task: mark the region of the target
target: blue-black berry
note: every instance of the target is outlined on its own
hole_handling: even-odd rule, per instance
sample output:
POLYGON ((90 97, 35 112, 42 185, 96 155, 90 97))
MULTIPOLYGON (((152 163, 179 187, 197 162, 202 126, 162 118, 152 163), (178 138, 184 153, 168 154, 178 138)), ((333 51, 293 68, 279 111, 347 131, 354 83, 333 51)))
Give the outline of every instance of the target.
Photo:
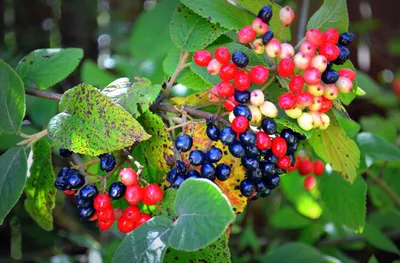
POLYGON ((168 182, 173 183, 177 177, 178 175, 177 170, 176 168, 172 168, 167 174, 166 179, 168 182))
POLYGON ((278 185, 279 187, 280 181, 280 177, 277 175, 272 175, 274 176, 267 177, 266 180, 266 184, 268 188, 269 189, 273 189, 277 187, 278 185))
POLYGON ((268 177, 274 175, 276 173, 275 169, 275 165, 267 161, 261 161, 260 164, 260 169, 265 177, 268 177))
POLYGON ((260 152, 258 148, 254 145, 249 145, 245 147, 245 153, 247 157, 259 158, 258 157, 260 156, 260 152))
POLYGON ((105 172, 110 172, 115 166, 116 165, 116 161, 112 153, 107 153, 99 156, 100 158, 100 169, 105 172))
POLYGON ((93 206, 93 199, 86 199, 84 198, 80 195, 79 195, 75 197, 76 205, 79 208, 84 208, 88 207, 93 206))
POLYGON ((125 193, 127 187, 120 182, 115 182, 113 183, 112 183, 109 189, 109 197, 112 199, 117 200, 123 197, 125 193))
POLYGON ((231 173, 231 169, 228 165, 224 164, 218 164, 216 168, 216 176, 218 180, 223 181, 227 180, 229 177, 231 173))
POLYGON ((277 163, 278 159, 273 153, 271 149, 267 150, 267 151, 264 156, 264 160, 266 161, 274 164, 277 163))
POLYGON ((353 33, 348 32, 346 33, 342 33, 339 38, 339 42, 338 40, 339 45, 346 45, 350 44, 355 38, 357 36, 353 33))
POLYGON ((222 159, 222 153, 221 149, 214 147, 213 147, 207 151, 206 156, 207 160, 212 163, 215 163, 222 159))
POLYGON ((256 134, 251 130, 249 129, 239 135, 240 142, 244 145, 246 146, 255 145, 256 141, 256 134))
POLYGON ((264 118, 262 121, 261 126, 264 132, 265 132, 269 135, 273 135, 276 134, 277 128, 276 124, 274 120, 275 119, 269 118, 264 118))
POLYGON ((214 181, 215 179, 215 175, 216 171, 215 166, 211 163, 206 163, 201 166, 201 177, 204 178, 214 181))
POLYGON ((237 66, 243 68, 247 66, 249 62, 249 60, 248 56, 244 53, 240 51, 235 51, 232 55, 232 62, 237 66))
POLYGON ((335 84, 337 81, 339 77, 339 76, 338 72, 332 69, 328 69, 328 68, 322 73, 321 78, 321 80, 326 84, 335 84))
POLYGON ((238 116, 242 116, 246 117, 249 121, 252 119, 252 115, 251 111, 248 106, 240 104, 236 106, 235 107, 233 111, 233 112, 236 117, 238 116))
POLYGON ((66 158, 70 157, 73 153, 73 152, 69 150, 62 147, 59 149, 59 153, 61 157, 66 158))
POLYGON ((206 156, 204 152, 200 150, 193 150, 189 155, 189 160, 191 164, 195 166, 199 166, 203 164, 206 158, 206 156))
POLYGON ((186 174, 185 179, 194 178, 199 178, 201 177, 199 172, 195 170, 189 170, 186 174))
POLYGON ((236 90, 234 96, 235 100, 240 103, 245 104, 249 102, 250 100, 250 92, 248 91, 242 91, 236 90))
POLYGON ((350 53, 349 49, 345 46, 340 45, 338 46, 340 50, 340 54, 337 59, 332 62, 337 65, 341 65, 345 63, 350 57, 350 53))
POLYGON ((261 19, 263 22, 268 24, 271 19, 273 14, 272 7, 271 5, 267 5, 261 9, 260 10, 257 17, 261 19))
POLYGON ((248 179, 244 179, 240 184, 240 191, 243 196, 249 197, 254 193, 255 187, 253 183, 248 179))
POLYGON ((239 141, 236 141, 234 142, 228 146, 230 152, 234 157, 239 158, 243 157, 245 154, 245 149, 239 141))
POLYGON ((80 172, 74 169, 70 169, 67 176, 67 180, 68 184, 71 188, 72 189, 77 189, 83 186, 85 182, 85 180, 82 174, 78 173, 80 172))
POLYGON ((209 139, 214 141, 218 141, 218 140, 220 136, 220 131, 218 127, 213 123, 211 123, 207 125, 207 127, 206 132, 209 139))
POLYGON ((190 150, 193 144, 193 142, 192 137, 187 134, 181 134, 177 139, 175 143, 176 149, 181 152, 186 152, 190 150))
POLYGON ((173 188, 178 189, 183 182, 184 182, 185 178, 183 176, 179 175, 178 175, 171 185, 173 188))
POLYGON ((241 162, 244 167, 249 170, 254 170, 258 168, 259 168, 259 163, 257 159, 255 158, 253 158, 245 156, 241 158, 241 162))
POLYGON ((255 183, 261 180, 262 178, 262 173, 260 169, 258 167, 257 169, 249 170, 247 170, 247 178, 251 180, 254 184, 255 183))
POLYGON ((176 167, 178 175, 184 175, 186 172, 186 166, 184 162, 180 160, 177 160, 176 163, 176 167))
POLYGON ((94 185, 87 185, 83 187, 82 188, 79 193, 80 196, 86 199, 92 199, 96 197, 98 193, 98 190, 96 186, 94 185))
POLYGON ((66 177, 68 173, 69 169, 68 167, 64 167, 59 171, 58 176, 59 177, 66 177))
POLYGON ((236 138, 236 134, 231 127, 225 127, 225 128, 221 130, 220 139, 223 144, 228 145, 232 144, 235 140, 236 138))
POLYGON ((269 31, 265 33, 262 38, 263 45, 267 45, 274 36, 274 35, 273 31, 269 31))
POLYGON ((88 220, 95 214, 95 210, 93 206, 89 207, 81 208, 79 210, 79 216, 81 220, 88 220))
POLYGON ((293 131, 289 129, 283 129, 280 134, 280 137, 284 139, 287 143, 289 145, 297 143, 297 137, 293 131))

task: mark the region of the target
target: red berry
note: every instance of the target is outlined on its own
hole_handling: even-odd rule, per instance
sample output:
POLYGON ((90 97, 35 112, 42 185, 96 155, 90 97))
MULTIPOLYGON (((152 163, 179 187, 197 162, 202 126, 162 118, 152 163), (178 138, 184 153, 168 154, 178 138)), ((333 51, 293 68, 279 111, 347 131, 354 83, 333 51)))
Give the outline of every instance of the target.
POLYGON ((227 111, 233 111, 234 107, 239 104, 234 98, 233 96, 229 97, 224 101, 224 106, 227 111))
POLYGON ((353 81, 356 77, 356 73, 352 70, 348 68, 344 68, 342 69, 341 69, 337 71, 340 77, 344 77, 349 79, 353 81))
POLYGON ((113 225, 114 221, 115 220, 110 220, 106 221, 102 220, 98 220, 98 227, 102 230, 104 231, 107 230, 113 225))
POLYGON ((152 218, 152 216, 146 213, 141 213, 140 216, 139 220, 137 222, 137 226, 139 226, 143 224, 152 218))
POLYGON ((334 44, 328 43, 324 43, 320 48, 318 52, 320 53, 318 54, 325 56, 328 61, 333 61, 337 59, 340 54, 340 50, 339 47, 334 44))
POLYGON ((319 111, 320 113, 324 113, 329 111, 333 105, 333 101, 330 100, 325 98, 326 97, 322 97, 321 106, 320 110, 319 111))
POLYGON ((98 218, 97 219, 97 214, 96 213, 88 220, 92 222, 93 221, 97 220, 98 218))
POLYGON ((217 94, 222 98, 225 98, 233 96, 235 91, 234 85, 231 82, 227 81, 222 81, 218 86, 217 90, 217 94))
POLYGON ((294 95, 292 93, 288 92, 283 94, 278 98, 278 103, 281 109, 285 110, 289 110, 295 107, 296 103, 296 99, 294 95))
POLYGON ((130 206, 126 208, 122 216, 122 218, 124 217, 128 219, 133 220, 135 222, 139 220, 140 216, 140 211, 138 207, 136 206, 130 206))
POLYGON ((304 78, 300 75, 294 75, 291 79, 289 83, 289 87, 290 91, 294 92, 298 92, 303 90, 304 84, 304 78))
POLYGON ((329 28, 324 34, 323 42, 328 43, 334 44, 336 45, 339 39, 340 35, 338 29, 334 28, 329 28))
POLYGON ((316 160, 315 162, 314 160, 314 174, 320 176, 318 175, 322 175, 325 169, 325 167, 324 163, 320 160, 316 160))
POLYGON ((123 213, 124 213, 122 209, 117 208, 115 209, 114 210, 114 217, 116 221, 117 219, 117 221, 122 217, 123 213))
POLYGON ((246 71, 242 70, 238 72, 234 78, 234 82, 237 90, 241 91, 245 91, 248 90, 251 84, 251 81, 250 76, 246 71))
POLYGON ((263 34, 267 33, 268 29, 269 28, 267 24, 263 22, 260 18, 255 18, 252 23, 252 27, 256 33, 260 35, 265 35, 263 34))
POLYGON ((99 194, 95 197, 94 202, 94 207, 96 211, 106 210, 110 208, 112 208, 111 202, 109 196, 106 194, 99 194))
POLYGON ((295 94, 296 99, 296 103, 301 106, 304 107, 306 107, 312 104, 313 103, 313 99, 312 95, 308 92, 300 91, 295 94))
POLYGON ((250 73, 251 81, 255 84, 256 84, 260 85, 265 83, 268 78, 270 73, 268 69, 266 67, 262 66, 255 66, 251 69, 250 73))
POLYGON ((249 127, 249 123, 247 118, 243 116, 236 116, 232 123, 232 129, 237 133, 242 133, 246 131, 249 127))
POLYGON ((66 190, 62 191, 65 193, 63 194, 70 195, 76 194, 75 193, 76 191, 74 189, 72 190, 66 190))
POLYGON ((194 62, 198 65, 204 67, 206 67, 212 59, 212 54, 208 51, 204 50, 200 50, 195 52, 193 58, 194 58, 194 62))
POLYGON ((283 77, 289 77, 294 74, 294 69, 295 65, 293 60, 289 58, 284 58, 279 62, 278 69, 278 75, 282 76, 283 77))
POLYGON ((219 101, 218 92, 218 88, 219 84, 216 85, 215 84, 209 93, 209 100, 212 102, 217 102, 219 101))
POLYGON ((306 175, 312 172, 313 168, 313 165, 311 161, 307 159, 306 159, 299 161, 299 165, 298 169, 300 174, 302 175, 306 175))
POLYGON ((266 54, 271 58, 275 58, 276 57, 280 54, 281 50, 281 45, 279 40, 275 38, 272 38, 265 47, 266 54))
POLYGON ((311 67, 307 69, 306 69, 303 75, 304 79, 306 83, 312 85, 316 85, 316 84, 320 83, 321 79, 321 73, 317 68, 311 67))
POLYGON ((97 210, 96 213, 99 220, 107 221, 112 220, 114 220, 114 211, 112 207, 112 206, 108 208, 103 210, 97 210))
POLYGON ((287 169, 287 171, 291 172, 296 170, 297 169, 298 169, 299 158, 297 157, 296 156, 295 164, 293 166, 289 166, 287 169))
POLYGON ((121 232, 126 233, 130 232, 136 228, 136 224, 135 221, 132 220, 123 216, 118 221, 118 228, 121 232))
POLYGON ((278 157, 277 166, 280 168, 286 170, 290 167, 291 163, 290 157, 286 155, 283 156, 279 158, 278 157))
POLYGON ((279 137, 275 137, 272 141, 272 147, 271 145, 272 151, 272 152, 277 158, 281 157, 285 155, 287 151, 287 144, 285 140, 283 138, 279 137))
POLYGON ((216 60, 217 59, 221 64, 225 64, 229 63, 231 54, 230 53, 228 49, 229 48, 223 47, 219 47, 215 50, 214 55, 216 60))
POLYGON ((122 183, 126 186, 131 186, 137 184, 138 178, 136 171, 131 168, 124 168, 119 172, 119 176, 122 183))
POLYGON ((267 133, 261 131, 256 133, 256 145, 258 149, 262 150, 266 150, 270 148, 272 143, 271 140, 271 139, 267 133))
POLYGON ((251 27, 253 26, 248 26, 246 27, 241 29, 238 34, 238 38, 239 42, 243 44, 247 44, 254 40, 256 38, 257 32, 251 27))
POLYGON ((304 183, 305 190, 309 191, 316 187, 316 181, 315 177, 311 176, 309 176, 305 178, 304 183))
POLYGON ((306 33, 306 40, 312 44, 317 47, 320 47, 324 42, 324 35, 320 30, 316 28, 311 28, 313 29, 309 29, 306 33))
POLYGON ((161 188, 156 184, 152 184, 145 186, 143 189, 143 198, 142 200, 144 204, 149 205, 153 205, 159 202, 163 199, 163 194, 164 194, 161 188))
POLYGON ((127 188, 124 196, 127 202, 131 205, 135 205, 137 204, 141 201, 143 197, 142 188, 138 185, 128 186, 127 188))
POLYGON ((235 64, 231 63, 228 64, 224 65, 223 65, 220 70, 219 73, 220 78, 223 80, 228 81, 233 79, 237 73, 238 72, 238 68, 235 64))

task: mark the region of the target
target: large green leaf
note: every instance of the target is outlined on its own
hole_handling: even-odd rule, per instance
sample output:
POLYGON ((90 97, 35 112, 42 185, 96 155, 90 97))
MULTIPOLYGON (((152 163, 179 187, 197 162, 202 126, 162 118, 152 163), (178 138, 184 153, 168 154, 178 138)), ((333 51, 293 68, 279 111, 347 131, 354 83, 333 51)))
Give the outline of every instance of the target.
POLYGON ((2 224, 5 217, 10 211, 13 206, 15 205, 22 193, 25 185, 27 174, 27 158, 23 147, 15 147, 10 149, 0 157, 0 220, 0 224, 2 224))
POLYGON ((142 126, 133 118, 131 114, 115 103, 109 98, 94 87, 85 84, 81 84, 65 92, 60 102, 60 107, 61 113, 52 118, 49 124, 48 129, 50 137, 55 140, 58 145, 78 153, 96 156, 103 153, 118 150, 133 145, 134 143, 149 139, 151 137, 144 130, 142 126))
POLYGON ((162 201, 157 205, 155 210, 153 214, 155 216, 163 216, 172 219, 175 215, 175 200, 177 192, 177 190, 173 188, 164 188, 164 193, 162 201))
POLYGON ((78 48, 67 48, 65 49, 42 49, 34 50, 23 58, 16 67, 16 70, 23 80, 25 87, 35 88, 41 90, 45 89, 59 82, 68 76, 79 64, 83 56, 83 50, 78 48))
POLYGON ((80 70, 81 80, 85 83, 89 83, 94 86, 102 88, 106 87, 108 84, 115 80, 116 76, 115 78, 110 72, 103 69, 100 69, 96 63, 89 59, 88 59, 83 62, 83 63, 80 70))
POLYGON ((368 223, 367 223, 363 232, 363 235, 369 243, 375 247, 385 251, 388 251, 393 253, 400 254, 400 252, 396 245, 376 227, 368 223))
POLYGON ((361 128, 360 124, 354 121, 343 116, 339 111, 335 110, 334 109, 334 114, 341 126, 345 131, 347 136, 352 139, 357 135, 361 128))
POLYGON ((395 119, 390 117, 388 118, 378 115, 374 115, 370 116, 364 116, 360 118, 359 122, 361 125, 363 131, 366 132, 372 133, 376 136, 380 137, 384 139, 390 143, 395 144, 397 137, 398 126, 400 123, 395 119))
POLYGON ((400 160, 400 150, 395 146, 389 143, 385 140, 371 133, 362 132, 358 134, 357 138, 357 142, 361 151, 362 151, 366 158, 370 158, 374 160, 384 160, 391 161, 400 160))
POLYGON ((263 262, 268 263, 278 262, 281 263, 302 263, 307 262, 318 263, 322 263, 326 262, 323 255, 316 249, 308 245, 302 243, 294 242, 295 243, 290 243, 283 246, 273 251, 264 258, 263 262))
POLYGON ((334 170, 339 172, 347 180, 352 183, 354 182, 357 176, 357 168, 359 167, 360 159, 360 151, 356 143, 348 137, 333 114, 329 114, 330 120, 330 127, 326 130, 314 130, 313 135, 309 141, 314 150, 325 162, 330 164, 334 170))
POLYGON ((340 222, 344 224, 358 233, 362 232, 365 223, 366 211, 366 204, 367 186, 364 180, 360 176, 351 184, 343 179, 341 176, 336 173, 329 174, 325 173, 319 180, 319 187, 321 194, 321 198, 327 210, 340 222))
POLYGON ((26 199, 24 204, 26 210, 37 223, 45 230, 50 231, 53 229, 53 222, 52 211, 55 205, 55 200, 56 190, 53 185, 54 181, 54 175, 51 157, 51 146, 46 140, 40 140, 33 144, 32 150, 33 152, 33 161, 30 167, 30 175, 27 180, 25 188, 26 199))
POLYGON ((190 251, 194 251, 205 247, 216 241, 226 230, 229 225, 235 218, 232 208, 227 198, 215 184, 205 179, 188 179, 181 185, 176 197, 175 204, 175 212, 178 218, 174 223, 174 228, 171 233, 169 239, 169 243, 172 248, 179 250, 190 251))
POLYGON ((19 131, 23 118, 25 114, 25 97, 23 84, 20 78, 14 70, 10 66, 0 59, 0 124, 0 130, 1 130, 7 133, 16 133, 19 131))
POLYGON ((280 229, 297 229, 305 227, 311 223, 311 220, 301 215, 291 207, 289 206, 282 206, 271 218, 270 224, 271 223, 273 227, 280 229))
POLYGON ((341 34, 348 31, 349 21, 346 0, 324 0, 324 2, 320 9, 310 18, 307 25, 307 29, 314 28, 318 28, 324 31, 330 28, 337 28, 341 34))
POLYGON ((213 24, 206 19, 198 15, 188 8, 181 4, 179 4, 175 11, 174 15, 171 22, 170 27, 171 39, 177 46, 183 50, 188 51, 196 51, 200 49, 203 49, 215 40, 222 34, 228 30, 222 27, 217 24, 213 24))
MULTIPOLYGON (((58 101, 32 96, 26 96, 26 111, 30 121, 31 121, 34 126, 39 127, 43 129, 46 128, 51 118, 58 113, 58 101)), ((22 129, 23 125, 21 128, 22 129)))
MULTIPOLYGON (((377 165, 379 164, 373 164, 369 169, 371 176, 379 177, 397 196, 400 196, 400 177, 398 176, 400 172, 400 167, 390 167, 388 164, 383 171, 383 175, 381 175, 383 166, 383 164, 377 165)), ((368 193, 371 201, 374 206, 380 208, 381 211, 387 211, 391 209, 398 212, 396 203, 390 195, 378 185, 374 184, 370 184, 368 188, 368 193)))
POLYGON ((106 88, 102 90, 102 93, 107 95, 109 97, 116 103, 122 106, 126 110, 131 113, 134 118, 138 118, 142 113, 148 110, 150 106, 156 99, 162 88, 160 84, 152 85, 150 80, 144 78, 136 77, 132 84, 128 78, 121 78, 116 80, 109 84, 108 84, 106 88))
POLYGON ((164 217, 155 217, 150 220, 127 235, 118 248, 112 260, 113 263, 126 263, 130 262, 135 263, 143 262, 154 263, 162 262, 163 256, 168 245, 168 239, 173 228, 171 220, 164 217))

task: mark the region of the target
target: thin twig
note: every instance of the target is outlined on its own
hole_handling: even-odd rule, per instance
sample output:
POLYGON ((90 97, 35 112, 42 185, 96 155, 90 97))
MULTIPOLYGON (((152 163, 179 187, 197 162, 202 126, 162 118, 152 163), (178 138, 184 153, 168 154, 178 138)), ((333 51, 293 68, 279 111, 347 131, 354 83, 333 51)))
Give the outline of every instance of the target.
POLYGON ((48 135, 48 133, 47 129, 46 129, 31 135, 26 135, 22 136, 22 134, 20 134, 22 138, 23 137, 28 139, 22 141, 16 144, 19 146, 24 146, 27 148, 31 146, 37 141, 44 137, 44 136, 48 135))
POLYGON ((178 128, 183 127, 187 125, 191 124, 195 122, 201 123, 207 121, 205 120, 191 120, 177 125, 171 126, 165 130, 168 132, 174 130, 178 128))
POLYGON ((91 166, 91 165, 96 164, 100 162, 100 159, 98 158, 94 159, 93 159, 85 163, 78 165, 73 164, 75 163, 70 162, 71 166, 72 167, 77 170, 82 169, 82 168, 86 169, 91 166))
POLYGON ((310 4, 310 0, 303 0, 300 15, 300 20, 298 25, 298 29, 297 40, 298 41, 300 42, 302 38, 303 38, 305 34, 305 30, 308 16, 308 12, 310 4))
POLYGON ((384 191, 385 191, 396 204, 400 209, 400 199, 396 194, 384 181, 377 177, 373 175, 370 171, 366 171, 366 173, 365 174, 370 178, 384 191))
POLYGON ((189 52, 181 52, 179 61, 178 65, 170 79, 168 83, 167 84, 166 89, 165 89, 163 94, 166 99, 168 97, 174 83, 180 72, 186 67, 190 65, 191 64, 187 63, 186 62, 190 54, 189 52))
POLYGON ((307 38, 303 37, 294 48, 295 51, 298 51, 302 43, 303 43, 307 40, 305 39, 307 38))
POLYGON ((49 92, 45 91, 38 90, 29 88, 25 88, 25 93, 28 95, 30 95, 38 97, 45 98, 53 100, 57 100, 57 101, 61 100, 62 94, 49 92))
POLYGON ((275 79, 276 77, 276 73, 272 75, 272 76, 261 89, 261 91, 262 91, 264 92, 272 83, 275 79))

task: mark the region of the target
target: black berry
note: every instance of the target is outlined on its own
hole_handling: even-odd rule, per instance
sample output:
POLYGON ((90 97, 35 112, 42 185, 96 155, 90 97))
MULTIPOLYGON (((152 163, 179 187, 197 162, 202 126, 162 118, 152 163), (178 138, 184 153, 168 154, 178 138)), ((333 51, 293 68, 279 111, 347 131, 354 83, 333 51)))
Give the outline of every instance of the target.
POLYGON ((100 158, 100 169, 105 172, 110 172, 115 166, 116 165, 116 161, 112 153, 107 153, 99 156, 100 158))
POLYGON ((342 33, 339 38, 339 45, 344 45, 344 46, 348 45, 355 39, 356 35, 353 33, 348 32, 346 33, 342 33))
POLYGON ((176 149, 181 152, 186 152, 190 150, 193 144, 193 142, 192 137, 187 134, 181 134, 177 139, 175 143, 176 149))
POLYGON ((236 117, 238 116, 242 116, 246 117, 249 121, 252 119, 252 115, 251 111, 248 106, 240 104, 236 106, 235 107, 233 111, 233 112, 236 117))
POLYGON ((268 189, 273 189, 277 187, 278 185, 279 187, 280 181, 280 177, 277 175, 273 175, 273 176, 266 178, 266 182, 268 189))
POLYGON ((240 184, 240 191, 243 196, 249 197, 254 193, 255 187, 252 182, 248 179, 244 179, 240 184))
POLYGON ((236 137, 236 134, 231 127, 225 127, 225 128, 221 130, 220 139, 223 144, 227 145, 231 144, 235 141, 236 137))
POLYGON ((259 168, 259 163, 256 158, 253 158, 245 156, 241 158, 241 162, 244 167, 249 170, 254 170, 258 168, 259 168))
POLYGON ((109 189, 109 197, 112 199, 117 200, 123 197, 125 193, 127 187, 120 182, 115 182, 113 183, 112 183, 109 189))
POLYGON ((199 172, 195 170, 189 170, 186 174, 185 179, 192 178, 199 178, 201 177, 199 172))
POLYGON ((73 152, 69 150, 62 147, 59 149, 59 153, 61 157, 66 158, 70 157, 73 153, 73 152))
POLYGON ((178 189, 183 182, 184 182, 185 178, 183 176, 179 175, 178 175, 171 185, 173 188, 178 189))
POLYGON ((256 141, 256 134, 251 130, 249 129, 239 135, 240 142, 244 145, 247 146, 251 145, 255 145, 256 141))
POLYGON ((94 207, 91 206, 91 207, 80 208, 79 211, 79 216, 81 220, 88 220, 95 214, 95 210, 94 207))
POLYGON ((261 126, 264 132, 265 132, 269 135, 273 135, 276 134, 277 128, 275 121, 271 118, 264 118, 262 121, 261 126))
POLYGON ((80 172, 74 169, 70 169, 67 176, 67 180, 68 184, 71 188, 72 189, 77 189, 83 186, 85 182, 85 180, 82 174, 78 173, 80 172))
POLYGON ((339 77, 339 76, 338 72, 332 69, 327 69, 322 73, 321 78, 321 80, 326 84, 332 84, 336 83, 339 77))
POLYGON ((168 182, 173 183, 177 177, 178 173, 177 175, 177 170, 176 168, 172 168, 167 174, 166 179, 168 182))
POLYGON ((87 185, 81 188, 79 195, 86 199, 92 199, 97 196, 98 192, 98 190, 96 186, 94 185, 87 185))
POLYGON ((245 154, 245 149, 239 141, 235 141, 228 147, 230 152, 234 157, 239 158, 243 157, 245 154))
POLYGON ((214 141, 218 141, 218 140, 220 136, 220 131, 218 127, 215 124, 211 123, 212 124, 208 124, 207 127, 206 132, 209 139, 214 141))
POLYGON ((350 57, 350 52, 348 48, 344 46, 340 45, 338 46, 340 50, 340 54, 337 59, 332 62, 337 65, 341 65, 345 63, 350 57))
POLYGON ((201 166, 201 177, 204 178, 214 181, 215 180, 215 176, 216 170, 213 164, 209 163, 206 163, 201 166))
POLYGON ((249 102, 250 100, 250 92, 248 91, 242 91, 236 90, 234 96, 235 100, 240 103, 243 103, 244 104, 249 102))
POLYGON ((243 68, 247 66, 249 62, 249 60, 248 56, 244 53, 240 51, 235 51, 232 55, 232 62, 237 66, 243 68))
POLYGON ((224 164, 218 164, 216 168, 216 176, 218 180, 223 181, 227 180, 229 177, 231 173, 231 169, 228 165, 224 164))
POLYGON ((260 10, 257 17, 261 19, 263 22, 268 24, 271 19, 273 14, 272 7, 271 5, 267 5, 261 9, 260 10))
POLYGON ((265 33, 262 38, 263 45, 267 45, 274 36, 274 35, 273 31, 269 31, 265 33))
POLYGON ((199 150, 194 150, 190 153, 189 158, 189 160, 191 164, 195 166, 199 166, 203 164, 206 158, 206 157, 203 151, 199 150))

